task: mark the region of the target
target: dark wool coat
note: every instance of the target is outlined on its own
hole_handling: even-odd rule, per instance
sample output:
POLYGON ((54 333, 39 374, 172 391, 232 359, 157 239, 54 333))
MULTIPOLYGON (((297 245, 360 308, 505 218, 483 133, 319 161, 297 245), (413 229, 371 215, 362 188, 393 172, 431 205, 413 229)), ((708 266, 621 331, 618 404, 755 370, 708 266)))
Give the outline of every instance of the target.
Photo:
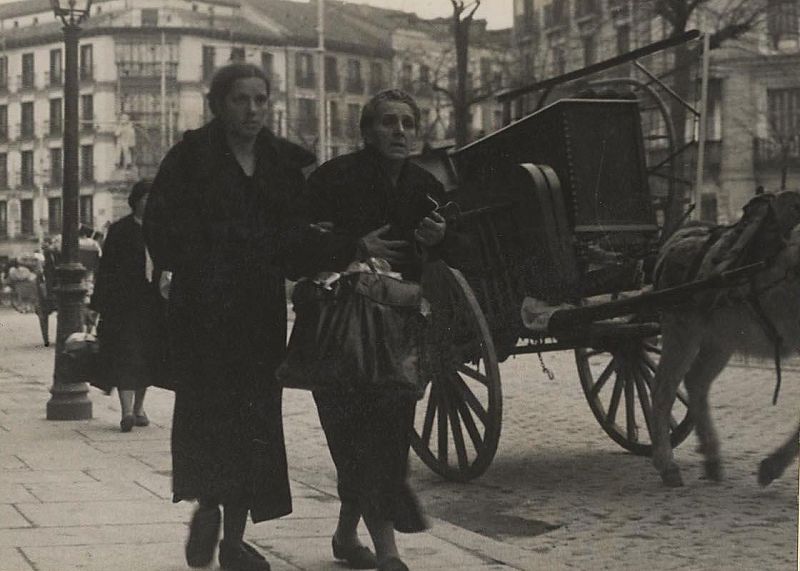
POLYGON ((163 309, 156 283, 147 282, 145 274, 145 246, 142 229, 131 214, 121 219, 110 226, 97 273, 90 307, 101 314, 98 330, 101 350, 101 367, 99 378, 93 380, 93 385, 107 391, 114 387, 129 390, 143 388, 153 384, 161 384, 157 381, 163 324, 161 318, 163 309))
MULTIPOLYGON (((407 160, 395 187, 382 167, 378 152, 369 146, 359 151, 332 159, 313 172, 308 181, 307 209, 315 221, 329 221, 334 223, 335 245, 330 246, 333 250, 331 269, 342 270, 355 258, 358 241, 364 236, 388 223, 393 226, 384 239, 403 239, 414 245, 413 230, 421 219, 432 210, 431 198, 441 205, 446 201, 443 185, 427 170, 407 160)), ((424 254, 418 246, 408 247, 406 262, 395 265, 394 269, 401 272, 406 279, 419 280, 423 259, 432 260, 443 256, 450 263, 450 253, 456 254, 464 245, 462 237, 449 224, 444 241, 424 254)), ((329 252, 325 259, 332 258, 329 252)))
POLYGON ((293 226, 292 200, 303 192, 305 181, 300 169, 314 161, 312 154, 263 130, 256 141, 256 169, 252 178, 246 175, 228 147, 221 124, 216 120, 197 130, 189 132, 165 157, 153 184, 145 215, 145 237, 156 264, 173 273, 168 309, 170 360, 177 386, 172 439, 174 500, 205 498, 220 502, 243 501, 249 506, 254 522, 277 517, 292 512, 281 416, 281 389, 273 373, 283 358, 286 344, 286 307, 284 277, 287 260, 300 258, 292 248, 292 237, 299 226, 293 226))

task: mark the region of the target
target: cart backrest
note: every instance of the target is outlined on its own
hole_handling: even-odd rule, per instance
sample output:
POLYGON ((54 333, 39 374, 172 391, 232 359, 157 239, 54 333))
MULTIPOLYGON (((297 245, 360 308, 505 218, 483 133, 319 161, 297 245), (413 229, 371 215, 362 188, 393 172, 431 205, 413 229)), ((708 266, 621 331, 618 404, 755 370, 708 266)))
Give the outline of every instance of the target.
POLYGON ((529 163, 551 166, 560 181, 570 231, 579 236, 624 232, 657 232, 657 226, 649 191, 638 103, 633 100, 564 99, 555 103, 455 152, 453 156, 460 183, 459 192, 471 206, 492 203, 496 195, 503 195, 513 183, 514 171, 518 164, 529 163))

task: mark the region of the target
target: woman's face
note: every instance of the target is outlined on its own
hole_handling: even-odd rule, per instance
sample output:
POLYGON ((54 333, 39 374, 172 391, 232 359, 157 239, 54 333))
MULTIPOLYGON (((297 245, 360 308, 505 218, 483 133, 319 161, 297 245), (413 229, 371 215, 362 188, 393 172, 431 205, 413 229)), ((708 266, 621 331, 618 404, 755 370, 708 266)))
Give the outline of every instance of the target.
POLYGON ((384 101, 379 104, 376 118, 372 128, 365 130, 364 137, 366 143, 376 149, 386 158, 390 160, 403 160, 408 157, 416 141, 417 127, 412 108, 406 103, 399 101, 384 101))
POLYGON ((223 122, 229 135, 239 139, 254 139, 264 124, 268 110, 268 99, 267 86, 263 79, 257 77, 237 78, 223 100, 220 112, 220 118, 223 122))

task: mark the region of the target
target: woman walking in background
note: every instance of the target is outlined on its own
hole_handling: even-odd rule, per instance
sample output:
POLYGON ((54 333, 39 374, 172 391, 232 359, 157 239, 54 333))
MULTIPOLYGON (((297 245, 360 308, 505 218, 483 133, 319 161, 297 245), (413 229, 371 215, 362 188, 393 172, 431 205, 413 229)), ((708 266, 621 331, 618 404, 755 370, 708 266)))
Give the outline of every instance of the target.
POLYGON ((216 72, 207 98, 214 120, 197 130, 188 132, 162 161, 145 217, 145 237, 157 265, 172 273, 168 315, 171 371, 177 384, 172 434, 173 500, 198 500, 199 506, 192 519, 186 550, 187 564, 202 568, 212 561, 220 526, 220 504, 223 509, 223 538, 218 547, 221 568, 238 571, 267 570, 271 567, 257 550, 243 541, 248 512, 255 523, 292 512, 281 412, 282 389, 273 376, 285 353, 287 320, 284 275, 289 238, 288 223, 292 197, 303 193, 305 181, 300 169, 314 162, 314 156, 297 146, 274 136, 264 125, 268 113, 269 81, 260 68, 247 64, 231 64, 216 72))
POLYGON ((160 298, 153 277, 153 267, 144 243, 142 221, 150 187, 149 181, 138 181, 132 188, 128 200, 132 213, 111 225, 100 262, 89 308, 100 313, 98 329, 104 377, 92 384, 107 391, 117 388, 122 411, 120 425, 122 432, 130 432, 134 426, 144 427, 150 424, 143 407, 147 387, 154 384, 159 363, 160 298))

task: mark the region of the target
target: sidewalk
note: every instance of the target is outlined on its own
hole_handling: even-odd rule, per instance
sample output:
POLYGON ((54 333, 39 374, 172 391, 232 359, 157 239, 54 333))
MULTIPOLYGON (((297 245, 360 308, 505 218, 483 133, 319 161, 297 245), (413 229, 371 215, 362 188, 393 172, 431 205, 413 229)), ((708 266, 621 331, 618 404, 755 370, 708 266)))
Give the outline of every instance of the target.
MULTIPOLYGON (((135 570, 187 570, 182 553, 193 505, 171 503, 169 442, 172 393, 158 389, 149 390, 146 405, 152 424, 127 434, 119 433, 119 412, 117 396, 107 397, 92 389, 94 419, 87 421, 55 422, 44 419, 53 363, 52 350, 42 347, 35 318, 0 308, 0 571, 135 570)), ((329 538, 335 526, 338 507, 333 469, 323 473, 305 468, 301 460, 293 464, 293 454, 302 457, 303 451, 289 450, 294 510, 292 516, 248 527, 247 538, 263 550, 275 571, 345 569, 343 565, 332 561, 329 538)), ((533 568, 522 551, 442 521, 433 520, 430 532, 397 537, 404 559, 412 570, 453 569, 461 570, 533 568)), ((307 397, 293 390, 286 397, 292 423, 301 412, 304 425, 316 421, 315 410, 296 400, 307 397)), ((539 559, 536 568, 556 568, 539 559)), ((297 447, 300 437, 287 444, 297 447)))

